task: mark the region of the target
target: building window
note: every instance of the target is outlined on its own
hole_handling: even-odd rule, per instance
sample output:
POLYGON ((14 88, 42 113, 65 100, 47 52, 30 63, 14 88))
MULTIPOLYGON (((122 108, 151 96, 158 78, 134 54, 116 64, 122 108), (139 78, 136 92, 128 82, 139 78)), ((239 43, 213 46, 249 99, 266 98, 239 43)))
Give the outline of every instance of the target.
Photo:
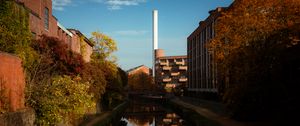
POLYGON ((49 30, 49 9, 47 8, 45 8, 45 13, 44 11, 45 16, 44 17, 44 21, 45 29, 48 30, 49 30))

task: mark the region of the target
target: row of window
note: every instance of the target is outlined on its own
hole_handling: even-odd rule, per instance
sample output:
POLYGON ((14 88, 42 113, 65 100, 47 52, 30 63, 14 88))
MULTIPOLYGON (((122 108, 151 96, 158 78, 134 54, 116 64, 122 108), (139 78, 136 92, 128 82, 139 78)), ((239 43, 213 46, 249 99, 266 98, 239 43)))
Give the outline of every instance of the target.
POLYGON ((216 78, 215 74, 216 70, 215 64, 212 60, 212 56, 208 51, 207 47, 206 46, 207 42, 215 36, 214 27, 215 24, 213 20, 209 25, 202 29, 202 31, 191 39, 189 39, 188 44, 188 79, 189 77, 188 82, 189 88, 194 89, 199 89, 204 88, 202 89, 212 88, 216 88, 216 78))

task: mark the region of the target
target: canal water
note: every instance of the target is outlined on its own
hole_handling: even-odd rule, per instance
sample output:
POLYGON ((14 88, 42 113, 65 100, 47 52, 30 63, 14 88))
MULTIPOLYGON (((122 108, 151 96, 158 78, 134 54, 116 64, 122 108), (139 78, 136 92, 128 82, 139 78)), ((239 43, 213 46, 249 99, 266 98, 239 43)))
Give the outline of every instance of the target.
POLYGON ((174 111, 169 107, 167 105, 166 106, 164 101, 157 101, 149 99, 145 99, 143 100, 139 99, 135 99, 130 101, 128 108, 122 114, 119 123, 116 125, 121 126, 189 126, 188 122, 180 116, 174 111))

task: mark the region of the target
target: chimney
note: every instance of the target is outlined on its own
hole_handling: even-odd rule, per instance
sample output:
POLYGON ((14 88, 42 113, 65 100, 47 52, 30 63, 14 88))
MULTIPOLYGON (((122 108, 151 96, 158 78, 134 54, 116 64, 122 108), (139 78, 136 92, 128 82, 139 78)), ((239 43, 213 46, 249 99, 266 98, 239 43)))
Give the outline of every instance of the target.
POLYGON ((155 77, 155 60, 156 62, 155 50, 159 49, 158 48, 158 12, 157 10, 153 10, 153 30, 152 28, 153 32, 153 77, 155 77))

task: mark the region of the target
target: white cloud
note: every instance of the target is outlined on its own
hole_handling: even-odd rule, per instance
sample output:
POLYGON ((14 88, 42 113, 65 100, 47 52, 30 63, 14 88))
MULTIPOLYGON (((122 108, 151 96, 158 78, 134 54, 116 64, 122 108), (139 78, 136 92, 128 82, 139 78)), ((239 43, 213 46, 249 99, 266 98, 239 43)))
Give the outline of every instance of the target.
POLYGON ((123 30, 121 31, 115 31, 114 33, 118 35, 129 36, 143 35, 149 32, 145 30, 123 30))
POLYGON ((72 0, 53 0, 52 3, 53 1, 52 5, 53 3, 53 9, 61 11, 65 8, 63 7, 70 5, 72 2, 72 0))
POLYGON ((108 6, 108 9, 111 10, 118 10, 122 9, 121 6, 113 5, 112 6, 108 6))
POLYGON ((98 3, 102 3, 106 4, 109 10, 119 10, 123 8, 123 6, 135 6, 141 4, 139 3, 144 3, 147 1, 145 0, 91 0, 98 3))

